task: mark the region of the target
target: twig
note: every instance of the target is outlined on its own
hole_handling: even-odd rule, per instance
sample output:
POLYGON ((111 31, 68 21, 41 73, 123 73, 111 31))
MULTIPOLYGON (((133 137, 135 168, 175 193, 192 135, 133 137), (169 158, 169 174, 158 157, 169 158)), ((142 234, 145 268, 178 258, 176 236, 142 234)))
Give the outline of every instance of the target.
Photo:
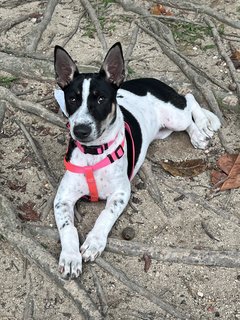
POLYGON ((115 0, 115 2, 120 4, 126 11, 130 11, 140 15, 144 17, 148 22, 152 30, 156 33, 161 35, 165 41, 172 45, 174 48, 175 46, 175 42, 172 33, 171 29, 159 20, 153 18, 151 14, 143 7, 137 6, 133 1, 127 0, 115 0))
POLYGON ((98 320, 103 319, 98 311, 96 306, 80 282, 75 280, 67 281, 61 278, 57 270, 57 263, 54 257, 43 247, 26 233, 19 232, 21 226, 16 217, 13 209, 9 201, 0 194, 0 233, 14 248, 18 249, 23 256, 37 265, 50 280, 61 290, 63 295, 67 296, 78 309, 79 315, 79 320, 98 320))
POLYGON ((33 319, 34 309, 34 301, 32 295, 32 282, 31 275, 29 272, 29 287, 27 296, 25 304, 25 309, 24 307, 23 315, 22 319, 25 320, 31 320, 33 319))
POLYGON ((96 29, 97 34, 100 42, 104 51, 107 51, 107 44, 100 24, 94 9, 91 4, 88 0, 80 0, 80 1, 88 13, 90 18, 96 29))
POLYGON ((168 1, 160 0, 159 3, 166 6, 175 8, 188 11, 192 11, 198 13, 203 13, 210 16, 234 28, 240 29, 240 24, 237 20, 233 21, 226 17, 226 14, 222 15, 215 10, 214 10, 210 8, 205 5, 199 5, 191 1, 185 2, 181 0, 168 1))
POLYGON ((64 37, 65 39, 62 43, 62 47, 65 47, 66 45, 72 38, 76 33, 78 30, 81 20, 85 14, 85 13, 84 11, 81 15, 80 14, 77 22, 73 30, 64 37))
POLYGON ((240 219, 233 214, 220 208, 216 208, 216 207, 211 205, 207 202, 200 196, 192 192, 188 192, 181 188, 175 187, 173 187, 168 184, 163 180, 162 179, 162 183, 170 189, 180 194, 182 194, 186 197, 190 199, 207 210, 212 212, 220 216, 224 219, 226 219, 239 226, 240 226, 240 219))
MULTIPOLYGON (((167 56, 167 49, 168 49, 174 53, 175 53, 181 58, 186 61, 186 63, 194 68, 196 72, 204 77, 214 84, 216 85, 225 91, 229 92, 229 89, 216 79, 211 77, 204 71, 196 65, 182 53, 177 50, 178 49, 173 48, 156 34, 152 32, 143 26, 137 23, 138 26, 144 31, 154 38, 160 43, 162 44, 161 48, 162 50, 162 46, 167 48, 165 53, 163 49, 163 51, 167 56)), ((178 65, 174 59, 172 59, 169 55, 169 57, 174 63, 178 65)))
POLYGON ((139 31, 139 27, 137 26, 136 25, 132 32, 130 39, 131 39, 124 57, 125 61, 125 74, 127 78, 128 72, 128 64, 131 56, 133 52, 133 50, 136 44, 139 31))
POLYGON ((136 44, 139 31, 139 27, 138 26, 134 26, 136 27, 134 28, 130 37, 130 39, 131 39, 125 54, 124 59, 125 57, 126 67, 128 63, 132 54, 134 48, 136 44))
POLYGON ((90 270, 93 276, 94 284, 96 288, 97 294, 100 302, 100 306, 102 313, 103 316, 106 316, 108 311, 108 306, 105 294, 103 290, 102 286, 96 273, 93 267, 91 267, 90 270))
MULTIPOLYGON (((49 57, 45 54, 39 53, 40 52, 35 53, 31 52, 12 50, 6 48, 0 52, 0 69, 15 75, 37 80, 40 81, 47 81, 51 83, 53 82, 54 71, 53 56, 49 57)), ((96 66, 80 64, 78 64, 78 68, 80 72, 95 72, 99 69, 96 66)))
POLYGON ((51 185, 55 188, 57 185, 57 180, 56 178, 50 170, 48 164, 44 158, 40 150, 41 149, 37 147, 36 144, 30 134, 27 130, 23 123, 19 120, 15 120, 15 121, 19 127, 20 127, 24 134, 26 138, 30 144, 35 154, 35 155, 43 170, 51 185))
POLYGON ((54 77, 54 67, 52 62, 41 60, 37 60, 33 58, 21 57, 17 57, 15 51, 12 55, 4 52, 0 52, 0 69, 19 77, 27 78, 43 82, 43 81, 52 83, 54 80, 53 75, 54 77))
POLYGON ((51 240, 58 241, 60 240, 59 233, 57 229, 57 228, 45 226, 33 224, 24 224, 23 227, 27 229, 28 232, 30 232, 30 234, 34 236, 34 239, 37 235, 40 238, 44 238, 45 241, 46 237, 48 241, 51 240))
POLYGON ((7 107, 6 101, 2 100, 0 100, 0 134, 2 131, 3 121, 4 121, 6 109, 7 107))
POLYGON ((42 21, 35 27, 33 28, 26 41, 27 45, 26 46, 26 51, 31 52, 36 50, 41 37, 44 31, 47 27, 52 17, 54 11, 59 1, 60 0, 49 0, 46 7, 43 17, 42 21))
MULTIPOLYGON (((218 86, 228 92, 229 90, 219 81, 214 78, 212 78, 202 70, 198 67, 190 60, 176 49, 175 42, 171 30, 165 25, 150 15, 150 13, 143 8, 135 5, 135 3, 129 0, 116 0, 116 2, 123 6, 124 9, 130 11, 134 12, 140 15, 143 19, 147 20, 153 32, 144 27, 137 22, 136 23, 140 28, 157 40, 163 52, 183 71, 185 75, 189 78, 189 76, 184 71, 182 67, 180 67, 178 62, 179 58, 177 56, 173 57, 173 53, 175 53, 187 62, 187 63, 184 69, 186 69, 189 64, 197 71, 197 74, 201 74, 214 84, 218 86), (171 55, 171 51, 173 52, 171 55)), ((217 105, 213 100, 213 105, 217 105)), ((190 67, 187 68, 190 69, 190 67)))
POLYGON ((120 281, 132 290, 143 296, 153 303, 157 305, 169 314, 177 318, 178 319, 185 319, 183 320, 189 319, 189 315, 184 315, 173 307, 173 306, 161 299, 146 288, 141 286, 129 278, 127 276, 123 271, 117 269, 109 263, 107 262, 103 259, 99 257, 99 258, 96 259, 95 263, 120 281))
POLYGON ((222 42, 221 38, 215 25, 208 17, 204 17, 204 20, 211 29, 213 36, 215 42, 218 48, 218 50, 220 54, 225 61, 227 65, 232 79, 236 86, 236 89, 238 97, 238 101, 240 102, 240 85, 237 77, 236 70, 232 61, 229 56, 225 50, 224 46, 222 42))
POLYGON ((51 122, 51 123, 60 127, 65 128, 65 123, 62 117, 59 116, 53 113, 48 110, 43 106, 39 104, 24 100, 19 99, 8 89, 4 87, 0 86, 0 95, 1 99, 8 101, 10 104, 25 112, 36 115, 47 121, 51 122))
POLYGON ((204 221, 201 221, 201 226, 204 231, 209 238, 212 239, 216 241, 221 241, 213 235, 209 230, 208 226, 207 225, 204 221))
POLYGON ((181 263, 191 265, 195 265, 212 266, 228 268, 240 268, 240 250, 207 250, 205 249, 201 250, 197 249, 185 248, 161 247, 152 245, 148 245, 141 243, 131 241, 127 241, 110 238, 109 239, 105 250, 111 252, 129 256, 142 257, 144 253, 148 253, 152 259, 165 262, 176 263, 181 263))
POLYGON ((18 1, 20 0, 2 0, 1 3, 1 7, 8 8, 8 7, 13 8, 17 8, 15 7, 21 6, 25 3, 35 2, 35 0, 21 0, 21 2, 18 1))
POLYGON ((162 200, 162 197, 157 183, 153 174, 152 175, 151 165, 146 159, 144 163, 142 166, 140 171, 139 172, 140 175, 142 171, 145 177, 147 188, 149 194, 157 205, 161 208, 163 214, 167 217, 170 215, 168 210, 165 206, 162 200))
POLYGON ((21 23, 25 21, 34 15, 32 14, 34 13, 29 13, 31 14, 21 15, 16 17, 12 17, 11 19, 8 18, 3 20, 0 24, 0 33, 6 32, 16 25, 21 23))
POLYGON ((152 18, 163 20, 167 22, 173 22, 171 21, 176 22, 185 23, 201 26, 201 27, 205 26, 204 24, 196 21, 180 17, 176 16, 159 15, 153 15, 152 13, 151 17, 154 17, 152 18))
POLYGON ((178 52, 177 52, 171 48, 167 42, 157 36, 157 35, 141 25, 138 24, 140 28, 153 37, 158 43, 164 53, 179 67, 186 76, 195 86, 201 93, 205 99, 209 106, 212 111, 217 115, 220 120, 222 124, 225 124, 225 120, 223 118, 222 113, 219 108, 217 101, 213 93, 210 88, 206 84, 206 79, 196 73, 196 71, 192 69, 183 57, 183 55, 178 52))
MULTIPOLYGON (((42 211, 41 212, 40 217, 43 222, 47 217, 48 216, 50 211, 53 207, 53 204, 56 193, 56 188, 49 197, 42 211)), ((56 177, 55 180, 57 180, 56 177)))

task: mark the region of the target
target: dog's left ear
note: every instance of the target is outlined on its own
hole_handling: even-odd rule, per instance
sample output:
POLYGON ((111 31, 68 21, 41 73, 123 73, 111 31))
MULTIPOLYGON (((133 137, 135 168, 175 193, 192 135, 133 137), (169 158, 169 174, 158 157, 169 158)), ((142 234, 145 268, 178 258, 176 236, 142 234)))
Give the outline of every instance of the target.
POLYGON ((105 78, 106 76, 107 80, 114 84, 115 84, 119 87, 122 82, 123 82, 125 75, 124 60, 123 56, 122 49, 120 42, 118 42, 112 46, 109 50, 105 58, 102 66, 100 70, 100 73, 105 73, 105 78))

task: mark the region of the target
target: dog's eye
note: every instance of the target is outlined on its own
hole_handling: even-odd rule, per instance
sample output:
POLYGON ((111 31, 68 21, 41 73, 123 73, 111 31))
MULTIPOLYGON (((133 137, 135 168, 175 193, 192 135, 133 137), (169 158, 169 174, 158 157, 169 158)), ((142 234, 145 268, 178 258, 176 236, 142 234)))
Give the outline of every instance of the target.
POLYGON ((76 98, 72 97, 69 99, 70 103, 75 103, 76 102, 76 98))
POLYGON ((98 104, 102 104, 104 102, 105 98, 103 96, 99 96, 97 100, 97 101, 98 104))

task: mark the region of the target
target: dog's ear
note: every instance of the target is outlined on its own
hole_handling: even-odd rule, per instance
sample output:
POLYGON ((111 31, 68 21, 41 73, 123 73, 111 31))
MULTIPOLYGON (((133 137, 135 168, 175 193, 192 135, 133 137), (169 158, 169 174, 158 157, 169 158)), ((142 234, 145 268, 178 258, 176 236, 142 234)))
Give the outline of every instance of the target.
POLYGON ((119 87, 122 82, 123 82, 125 74, 124 61, 122 50, 122 48, 120 42, 118 42, 112 46, 109 50, 105 58, 102 66, 100 70, 100 73, 104 73, 107 80, 114 84, 115 84, 119 87))
POLYGON ((56 78, 58 84, 62 89, 72 81, 75 76, 79 74, 77 67, 75 63, 70 56, 63 48, 59 46, 55 46, 54 55, 54 63, 56 78))

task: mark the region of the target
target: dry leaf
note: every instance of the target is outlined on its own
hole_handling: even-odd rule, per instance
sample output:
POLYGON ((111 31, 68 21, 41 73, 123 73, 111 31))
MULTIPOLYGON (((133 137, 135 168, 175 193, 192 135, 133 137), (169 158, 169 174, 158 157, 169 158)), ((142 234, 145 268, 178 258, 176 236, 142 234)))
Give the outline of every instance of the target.
POLYGON ((10 189, 14 191, 16 191, 25 192, 26 190, 26 183, 22 185, 18 184, 17 181, 12 181, 8 180, 7 183, 7 184, 9 188, 10 189))
POLYGON ((222 191, 230 189, 240 188, 240 154, 224 154, 218 159, 217 163, 218 167, 223 171, 219 171, 213 170, 211 174, 211 181, 213 185, 214 188, 218 188, 222 191))
POLYGON ((151 257, 148 253, 144 253, 143 255, 143 259, 145 263, 144 266, 144 271, 147 272, 148 272, 149 268, 150 270, 151 262, 151 257))
POLYGON ((22 203, 24 204, 18 206, 18 209, 25 213, 23 214, 19 214, 19 218, 24 221, 39 221, 40 219, 39 215, 36 210, 33 209, 33 208, 35 205, 35 203, 29 201, 25 203, 22 203))
POLYGON ((170 10, 166 10, 166 9, 163 5, 157 4, 153 6, 150 9, 150 13, 154 15, 161 15, 172 16, 173 14, 170 10))
POLYGON ((205 171, 207 167, 206 161, 202 159, 195 159, 191 160, 188 160, 184 161, 176 162, 169 160, 164 160, 160 162, 161 166, 168 172, 172 175, 175 176, 184 176, 191 177, 196 176, 205 171))
POLYGON ((232 53, 230 57, 230 59, 231 59, 233 63, 235 68, 237 69, 240 68, 240 50, 235 49, 232 53))
POLYGON ((225 172, 216 171, 218 170, 213 170, 211 173, 211 182, 214 187, 215 188, 216 188, 220 187, 227 178, 227 174, 223 173, 225 172))

